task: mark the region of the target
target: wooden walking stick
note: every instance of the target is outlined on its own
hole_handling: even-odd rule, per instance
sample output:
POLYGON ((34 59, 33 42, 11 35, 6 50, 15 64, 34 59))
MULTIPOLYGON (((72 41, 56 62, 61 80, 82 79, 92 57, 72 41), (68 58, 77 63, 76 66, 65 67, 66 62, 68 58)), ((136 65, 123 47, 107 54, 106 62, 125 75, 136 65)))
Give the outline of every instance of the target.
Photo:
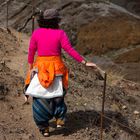
POLYGON ((104 73, 104 84, 103 93, 102 106, 101 119, 101 129, 100 136, 100 140, 103 140, 103 132, 104 118, 104 110, 105 102, 106 88, 107 75, 108 74, 104 73))
POLYGON ((103 140, 103 131, 104 117, 104 112, 105 100, 106 88, 106 84, 107 76, 106 72, 101 69, 102 68, 97 67, 97 70, 95 71, 97 76, 99 80, 104 80, 104 84, 103 93, 102 105, 101 118, 101 125, 100 123, 101 127, 100 136, 100 140, 103 140))
POLYGON ((9 28, 9 6, 10 0, 6 2, 6 28, 8 32, 8 33, 12 33, 11 32, 9 28))
POLYGON ((7 1, 6 6, 6 28, 8 32, 8 24, 9 12, 9 1, 7 1))

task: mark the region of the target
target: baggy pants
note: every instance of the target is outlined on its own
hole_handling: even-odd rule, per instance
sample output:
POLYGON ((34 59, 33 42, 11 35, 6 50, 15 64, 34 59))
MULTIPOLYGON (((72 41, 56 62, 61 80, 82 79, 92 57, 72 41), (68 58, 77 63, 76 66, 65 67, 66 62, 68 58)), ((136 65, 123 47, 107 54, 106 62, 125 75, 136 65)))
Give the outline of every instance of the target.
POLYGON ((57 119, 59 119, 63 121, 64 121, 66 112, 67 112, 67 108, 66 105, 64 101, 64 97, 59 97, 55 98, 49 99, 33 98, 32 110, 33 108, 33 117, 36 124, 39 129, 41 130, 45 129, 49 127, 49 120, 51 120, 54 116, 57 119))

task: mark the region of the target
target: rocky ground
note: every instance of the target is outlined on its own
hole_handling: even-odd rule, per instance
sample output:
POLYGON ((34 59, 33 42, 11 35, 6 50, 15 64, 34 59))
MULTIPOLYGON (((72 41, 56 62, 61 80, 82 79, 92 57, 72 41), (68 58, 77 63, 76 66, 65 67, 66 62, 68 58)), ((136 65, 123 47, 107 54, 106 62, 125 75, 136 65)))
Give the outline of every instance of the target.
MULTIPOLYGON (((136 76, 140 70, 139 66, 140 58, 139 52, 140 54, 140 20, 138 6, 139 2, 136 0, 132 2, 125 0, 120 1, 112 0, 113 2, 119 4, 117 5, 109 2, 109 0, 104 1, 102 0, 72 0, 74 1, 66 0, 58 0, 60 1, 52 0, 47 1, 43 0, 40 1, 34 1, 34 6, 35 4, 36 10, 34 11, 42 10, 53 7, 58 8, 63 18, 62 17, 61 27, 66 30, 68 34, 71 39, 72 43, 77 49, 81 53, 86 55, 90 55, 94 56, 95 54, 100 56, 104 55, 106 56, 115 62, 120 63, 117 65, 123 66, 123 70, 122 72, 126 79, 135 81, 136 82, 140 82, 140 77, 136 76), (129 69, 127 68, 129 64, 129 69), (133 10, 133 13, 130 12, 133 10), (128 75, 132 75, 131 77, 128 75), (128 9, 129 11, 125 10, 128 9), (137 69, 133 68, 136 67, 137 69)), ((9 16, 9 25, 16 29, 18 29, 22 27, 27 19, 31 17, 32 11, 32 0, 25 0, 24 2, 19 0, 12 0, 9 4, 10 9, 9 16)), ((0 5, 1 9, 0 14, 1 18, 0 20, 0 24, 2 27, 6 26, 6 5, 5 1, 1 0, 1 4, 0 5)), ((31 33, 31 20, 23 31, 27 33, 31 33)))
MULTIPOLYGON (((118 6, 107 1, 97 0, 73 0, 75 1, 63 0, 58 1, 54 0, 49 0, 47 2, 43 0, 35 3, 39 8, 43 9, 46 7, 55 7, 59 8, 61 13, 65 18, 62 19, 61 25, 68 33, 74 46, 78 49, 79 52, 85 54, 85 57, 95 62, 108 72, 105 111, 105 120, 103 136, 105 140, 140 140, 140 94, 139 73, 140 69, 139 65, 140 59, 139 55, 140 35, 139 17, 118 6)), ((1 0, 0 9, 1 7, 0 16, 1 16, 0 23, 1 26, 0 31, 0 109, 0 140, 45 140, 38 131, 33 121, 31 107, 32 99, 30 99, 30 105, 24 105, 23 91, 24 81, 27 69, 27 51, 29 39, 28 35, 23 33, 19 33, 15 30, 22 26, 25 21, 31 13, 31 1, 12 0, 9 15, 9 25, 15 29, 10 28, 10 33, 4 28, 6 12, 5 5, 5 1, 1 0)), ((64 59, 70 71, 70 87, 66 97, 66 101, 68 108, 66 127, 62 130, 56 130, 53 120, 51 123, 51 135, 47 140, 56 140, 60 139, 71 140, 99 140, 100 134, 100 114, 102 102, 103 81, 99 80, 92 69, 88 69, 77 63, 64 53, 64 59)), ((29 23, 23 31, 29 34, 31 30, 31 23, 29 23)))
MULTIPOLYGON (((0 66, 0 79, 1 77, 0 86, 1 91, 0 94, 0 109, 1 113, 0 118, 0 140, 42 140, 44 139, 38 131, 33 121, 32 117, 31 104, 32 100, 30 99, 30 105, 24 105, 23 90, 23 81, 27 67, 27 63, 26 59, 27 55, 27 43, 29 38, 24 34, 21 35, 21 39, 20 42, 17 38, 18 33, 12 30, 11 35, 7 33, 7 31, 3 29, 0 29, 1 35, 1 42, 0 49, 1 53, 6 54, 1 57, 0 66), (6 41, 6 44, 2 43, 6 41)), ((70 140, 76 139, 85 140, 98 140, 100 132, 100 115, 102 99, 103 81, 98 80, 93 70, 87 69, 81 65, 77 65, 75 61, 66 56, 65 61, 70 70, 70 88, 67 94, 66 98, 66 102, 68 107, 67 120, 66 126, 63 130, 59 130, 55 129, 55 125, 51 121, 51 136, 46 139, 55 140, 61 139, 70 140)), ((129 140, 127 139, 139 140, 140 122, 140 118, 136 111, 140 112, 139 108, 140 108, 139 84, 119 78, 116 82, 116 77, 115 79, 110 72, 108 79, 107 86, 105 112, 106 117, 105 120, 103 137, 107 140, 129 140), (111 117, 114 121, 110 120, 111 117)))
POLYGON ((140 15, 140 1, 138 0, 132 0, 134 1, 128 0, 110 0, 111 2, 115 2, 114 3, 126 8, 128 10, 131 12, 136 13, 134 14, 140 15))

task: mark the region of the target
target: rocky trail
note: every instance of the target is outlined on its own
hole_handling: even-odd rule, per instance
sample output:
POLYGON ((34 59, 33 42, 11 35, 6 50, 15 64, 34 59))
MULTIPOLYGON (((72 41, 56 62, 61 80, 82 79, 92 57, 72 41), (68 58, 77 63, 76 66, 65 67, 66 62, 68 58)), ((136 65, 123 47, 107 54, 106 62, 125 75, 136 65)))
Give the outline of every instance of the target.
MULTIPOLYGON (((1 77, 0 86, 1 91, 0 94, 0 109, 1 113, 0 118, 0 140, 45 140, 38 131, 34 123, 32 117, 32 113, 31 106, 32 98, 29 105, 23 105, 24 101, 23 94, 23 83, 27 68, 27 51, 29 38, 26 34, 22 34, 19 42, 19 35, 16 31, 11 29, 12 35, 8 34, 6 30, 0 29, 2 35, 0 39, 1 45, 0 52, 5 54, 2 58, 0 65, 0 79, 1 77)), ((66 101, 68 106, 67 120, 66 127, 62 130, 56 130, 53 120, 51 123, 51 135, 47 140, 56 140, 60 139, 69 140, 75 140, 79 139, 84 140, 99 140, 100 128, 100 117, 99 113, 101 109, 103 82, 96 79, 95 73, 91 70, 88 70, 81 65, 77 65, 77 63, 73 60, 66 56, 67 61, 66 62, 70 70, 70 88, 66 97, 66 101)), ((104 139, 109 140, 126 140, 131 139, 135 140, 140 138, 138 134, 140 129, 140 121, 139 114, 134 114, 134 111, 140 111, 139 108, 140 107, 139 84, 132 83, 124 79, 120 79, 116 84, 112 86, 108 84, 107 89, 107 94, 105 110, 105 115, 110 118, 115 120, 114 122, 110 121, 107 117, 105 120, 104 139), (124 124, 127 128, 125 128, 118 124, 124 124), (133 128, 134 132, 133 133, 129 127, 133 128)))
MULTIPOLYGON (((59 0, 61 1, 51 0, 46 1, 42 0, 40 1, 36 1, 36 6, 42 9, 50 7, 61 8, 60 12, 63 18, 60 26, 66 30, 75 48, 88 59, 97 63, 102 68, 107 71, 107 83, 105 107, 105 119, 103 136, 104 140, 140 140, 140 78, 139 74, 140 70, 140 54, 140 32, 139 7, 136 7, 137 0, 132 5, 127 3, 128 0, 119 1, 111 0, 115 3, 119 3, 122 7, 116 5, 108 1, 98 0, 73 0, 72 2, 68 0, 59 0)), ((103 81, 99 80, 93 70, 85 68, 84 66, 76 62, 64 53, 64 60, 70 71, 69 78, 69 89, 66 98, 66 103, 68 107, 66 126, 63 130, 56 130, 54 120, 50 123, 51 136, 48 138, 44 138, 38 131, 32 117, 32 99, 30 98, 29 104, 24 104, 24 98, 23 94, 24 80, 28 66, 27 61, 28 47, 31 29, 31 25, 30 21, 24 30, 24 33, 20 33, 15 30, 23 25, 27 18, 31 16, 31 1, 12 0, 10 4, 9 24, 10 32, 9 32, 4 28, 5 24, 6 10, 4 0, 0 0, 0 17, 1 15, 0 24, 0 100, 0 140, 65 140, 100 140, 100 114, 102 103, 103 81)))

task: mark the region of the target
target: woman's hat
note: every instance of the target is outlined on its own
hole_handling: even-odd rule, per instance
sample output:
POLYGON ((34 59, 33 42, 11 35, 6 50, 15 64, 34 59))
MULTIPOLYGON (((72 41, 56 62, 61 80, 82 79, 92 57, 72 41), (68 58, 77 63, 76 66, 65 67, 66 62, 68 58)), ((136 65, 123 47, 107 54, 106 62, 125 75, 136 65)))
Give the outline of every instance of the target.
POLYGON ((48 9, 44 11, 43 16, 44 19, 48 19, 61 18, 57 9, 48 9))

